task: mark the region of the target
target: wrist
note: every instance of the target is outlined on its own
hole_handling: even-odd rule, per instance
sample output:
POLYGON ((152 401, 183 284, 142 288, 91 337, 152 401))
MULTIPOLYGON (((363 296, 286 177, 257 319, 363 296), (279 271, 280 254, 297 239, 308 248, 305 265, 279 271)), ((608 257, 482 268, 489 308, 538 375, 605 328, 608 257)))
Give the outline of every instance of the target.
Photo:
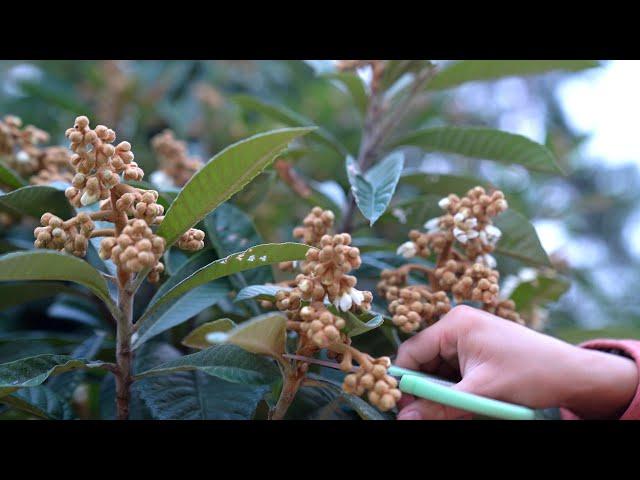
POLYGON ((572 347, 578 350, 572 354, 568 364, 569 369, 566 378, 566 390, 561 401, 561 406, 573 412, 581 418, 588 419, 612 419, 619 418, 624 412, 632 400, 638 388, 639 376, 638 370, 634 361, 625 357, 594 350, 572 347))

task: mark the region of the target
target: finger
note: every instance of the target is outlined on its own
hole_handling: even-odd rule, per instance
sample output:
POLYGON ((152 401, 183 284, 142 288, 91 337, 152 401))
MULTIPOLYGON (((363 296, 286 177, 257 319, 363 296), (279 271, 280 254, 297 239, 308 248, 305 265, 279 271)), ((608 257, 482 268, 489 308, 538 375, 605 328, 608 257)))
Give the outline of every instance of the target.
POLYGON ((399 347, 398 354, 395 362, 397 366, 414 370, 418 370, 423 366, 428 366, 433 362, 436 364, 435 360, 439 358, 440 348, 440 337, 442 329, 436 324, 423 330, 419 333, 406 341, 399 347))
POLYGON ((451 420, 461 418, 469 415, 469 412, 453 408, 449 406, 423 399, 419 399, 404 407, 399 413, 397 419, 400 420, 451 420))

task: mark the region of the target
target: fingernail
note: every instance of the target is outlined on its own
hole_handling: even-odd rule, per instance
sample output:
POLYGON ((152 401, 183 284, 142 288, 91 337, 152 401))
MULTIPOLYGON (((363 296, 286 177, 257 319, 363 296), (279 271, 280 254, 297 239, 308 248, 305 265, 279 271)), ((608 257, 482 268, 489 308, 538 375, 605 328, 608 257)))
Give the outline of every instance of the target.
POLYGON ((398 415, 397 420, 421 420, 421 417, 419 413, 415 410, 410 410, 408 411, 404 411, 402 412, 398 415))

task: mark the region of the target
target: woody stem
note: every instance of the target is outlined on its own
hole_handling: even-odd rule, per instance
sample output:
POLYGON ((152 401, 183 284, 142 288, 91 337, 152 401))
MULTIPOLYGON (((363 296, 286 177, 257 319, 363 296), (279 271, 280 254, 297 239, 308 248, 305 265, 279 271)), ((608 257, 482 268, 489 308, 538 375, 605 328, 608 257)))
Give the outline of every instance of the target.
POLYGON ((97 229, 92 231, 91 234, 91 238, 100 237, 114 237, 115 235, 115 229, 106 228, 104 229, 97 229))
MULTIPOLYGON (((132 381, 132 357, 131 346, 133 298, 133 293, 126 288, 130 279, 130 273, 124 271, 118 266, 117 275, 118 297, 118 304, 121 314, 117 321, 116 348, 116 363, 117 369, 115 374, 116 386, 116 407, 118 420, 125 420, 129 418, 130 388, 132 381)), ((127 216, 125 212, 117 212, 115 206, 118 198, 115 189, 111 189, 111 201, 114 214, 115 236, 119 235, 127 224, 127 216)))

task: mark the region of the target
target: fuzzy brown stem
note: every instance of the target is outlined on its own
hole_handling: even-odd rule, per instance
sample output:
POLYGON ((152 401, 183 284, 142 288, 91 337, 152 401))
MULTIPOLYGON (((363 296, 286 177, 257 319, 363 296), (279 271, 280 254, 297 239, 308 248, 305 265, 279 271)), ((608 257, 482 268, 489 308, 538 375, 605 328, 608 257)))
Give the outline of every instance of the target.
MULTIPOLYGON (((453 249, 453 242, 449 241, 445 246, 442 251, 438 256, 436 263, 436 268, 441 268, 452 255, 453 249)), ((441 290, 439 282, 437 278, 431 274, 430 279, 431 290, 434 292, 441 290)))
POLYGON ((124 288, 124 285, 118 284, 118 305, 121 312, 121 317, 118 321, 117 327, 116 360, 117 367, 116 378, 116 394, 117 420, 127 420, 129 416, 130 392, 130 388, 132 381, 132 363, 131 338, 133 295, 124 288))
MULTIPOLYGON (((405 116, 411 103, 424 87, 435 70, 430 68, 417 75, 405 100, 395 108, 391 114, 384 119, 386 108, 383 97, 384 92, 377 89, 377 82, 372 82, 372 90, 365 118, 364 127, 357 160, 358 165, 363 173, 367 171, 378 155, 380 148, 387 137, 405 116)), ((340 231, 350 233, 353 227, 353 219, 355 211, 355 198, 350 191, 348 205, 344 215, 340 231)), ((382 71, 378 70, 376 75, 382 75, 382 71)))
POLYGON ((405 274, 412 270, 420 271, 426 275, 429 281, 429 284, 433 287, 437 283, 437 279, 435 277, 434 273, 434 269, 422 265, 416 264, 407 264, 397 269, 400 272, 405 274))
POLYGON ((276 405, 270 414, 270 420, 283 420, 299 389, 305 377, 304 373, 293 367, 286 375, 281 393, 276 405))
POLYGON ((107 228, 103 229, 97 229, 92 231, 91 234, 91 238, 100 237, 111 237, 115 236, 115 229, 107 228))
POLYGON ((101 210, 99 211, 90 213, 89 216, 92 220, 109 220, 112 215, 113 215, 113 211, 111 210, 101 210))
MULTIPOLYGON (((134 293, 127 288, 130 280, 130 273, 118 268, 117 273, 118 295, 118 305, 121 314, 117 321, 116 348, 116 360, 117 370, 115 375, 116 383, 116 404, 118 420, 125 420, 129 418, 130 388, 132 381, 132 357, 131 346, 133 297, 134 293)), ((125 192, 114 187, 111 191, 111 202, 114 215, 115 236, 119 235, 127 224, 128 219, 125 212, 117 212, 115 206, 120 194, 125 192)))

